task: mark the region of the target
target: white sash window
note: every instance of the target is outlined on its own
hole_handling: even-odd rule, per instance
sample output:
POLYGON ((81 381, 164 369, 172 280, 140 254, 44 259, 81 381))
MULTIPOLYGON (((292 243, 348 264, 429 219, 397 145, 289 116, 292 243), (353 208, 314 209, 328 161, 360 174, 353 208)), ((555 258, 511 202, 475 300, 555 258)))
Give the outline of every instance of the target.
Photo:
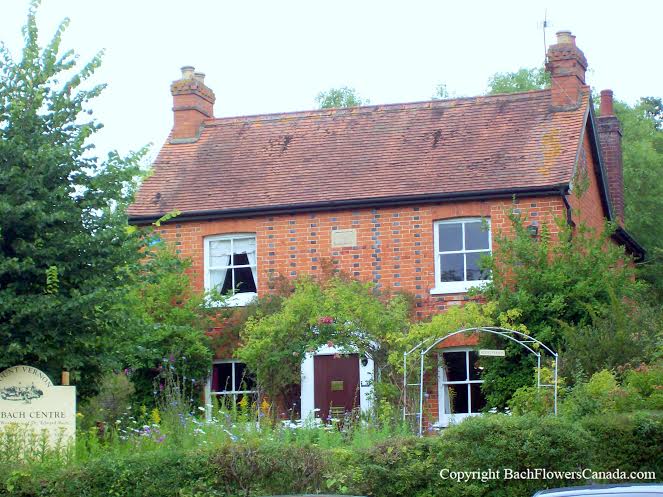
POLYGON ((240 235, 232 235, 214 236, 205 238, 205 262, 205 290, 216 290, 229 297, 225 305, 236 306, 247 305, 257 294, 256 237, 252 234, 244 234, 240 235))

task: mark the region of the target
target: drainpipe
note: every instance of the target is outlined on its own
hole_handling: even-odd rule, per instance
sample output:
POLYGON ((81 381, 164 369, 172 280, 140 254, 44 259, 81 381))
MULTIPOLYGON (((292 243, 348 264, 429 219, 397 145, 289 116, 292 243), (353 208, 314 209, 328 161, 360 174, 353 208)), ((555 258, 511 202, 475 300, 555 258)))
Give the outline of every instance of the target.
POLYGON ((560 189, 560 194, 562 198, 566 211, 566 222, 568 226, 572 227, 572 228, 576 226, 572 218, 572 208, 569 202, 567 197, 568 193, 568 187, 564 187, 560 189))

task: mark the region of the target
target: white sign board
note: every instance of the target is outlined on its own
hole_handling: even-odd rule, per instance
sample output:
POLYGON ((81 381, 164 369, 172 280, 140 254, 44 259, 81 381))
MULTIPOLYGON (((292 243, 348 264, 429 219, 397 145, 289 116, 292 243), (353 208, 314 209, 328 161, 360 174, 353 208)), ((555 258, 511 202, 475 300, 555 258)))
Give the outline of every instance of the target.
POLYGON ((332 247, 336 248, 347 247, 353 247, 357 245, 357 233, 355 229, 345 229, 341 230, 334 230, 331 235, 332 247))
POLYGON ((28 432, 40 434, 46 431, 50 445, 62 446, 73 442, 75 436, 76 420, 76 403, 75 386, 54 386, 49 377, 40 370, 30 366, 21 366, 9 367, 0 373, 0 431, 7 429, 12 425, 24 428, 28 432))
POLYGON ((505 357, 505 350, 487 349, 479 349, 479 356, 498 357, 505 357))

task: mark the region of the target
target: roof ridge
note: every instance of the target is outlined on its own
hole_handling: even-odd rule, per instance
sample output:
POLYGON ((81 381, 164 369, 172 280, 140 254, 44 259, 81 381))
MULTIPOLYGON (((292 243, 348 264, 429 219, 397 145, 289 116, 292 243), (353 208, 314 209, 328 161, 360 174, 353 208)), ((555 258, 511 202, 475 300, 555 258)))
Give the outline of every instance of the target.
POLYGON ((440 99, 382 104, 364 105, 360 106, 331 108, 292 111, 234 116, 218 117, 204 121, 205 127, 211 127, 239 122, 254 121, 270 121, 282 118, 308 118, 323 115, 335 115, 354 114, 388 110, 401 110, 422 108, 445 107, 456 102, 465 103, 495 99, 496 100, 515 100, 532 95, 550 92, 549 88, 539 90, 530 90, 525 92, 503 93, 492 95, 483 95, 467 97, 460 97, 449 99, 440 99))

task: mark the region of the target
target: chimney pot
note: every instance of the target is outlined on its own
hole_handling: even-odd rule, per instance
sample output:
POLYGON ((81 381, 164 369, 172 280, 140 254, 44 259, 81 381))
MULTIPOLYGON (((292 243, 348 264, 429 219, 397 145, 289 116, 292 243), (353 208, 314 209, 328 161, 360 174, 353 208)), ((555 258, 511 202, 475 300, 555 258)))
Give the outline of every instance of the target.
POLYGON ((552 45, 548 48, 547 55, 546 70, 551 74, 551 103, 553 111, 560 111, 575 110, 581 105, 583 94, 587 91, 585 87, 585 78, 587 66, 587 61, 582 51, 576 46, 575 38, 570 31, 558 31, 557 36, 557 43, 552 45))
POLYGON ((173 97, 173 103, 174 123, 170 138, 176 140, 183 139, 196 139, 205 120, 214 118, 213 108, 215 101, 214 92, 204 84, 205 74, 195 71, 194 66, 185 66, 181 68, 182 78, 171 83, 171 93, 173 97))
POLYGON ((181 66, 182 79, 184 80, 193 79, 194 75, 195 68, 192 66, 183 66, 182 68, 181 66))
POLYGON ((612 90, 607 89, 601 91, 600 96, 600 116, 614 116, 613 101, 613 94, 612 90))
POLYGON ((560 31, 556 33, 557 39, 557 44, 571 44, 575 46, 575 37, 576 36, 572 35, 571 31, 560 31))

